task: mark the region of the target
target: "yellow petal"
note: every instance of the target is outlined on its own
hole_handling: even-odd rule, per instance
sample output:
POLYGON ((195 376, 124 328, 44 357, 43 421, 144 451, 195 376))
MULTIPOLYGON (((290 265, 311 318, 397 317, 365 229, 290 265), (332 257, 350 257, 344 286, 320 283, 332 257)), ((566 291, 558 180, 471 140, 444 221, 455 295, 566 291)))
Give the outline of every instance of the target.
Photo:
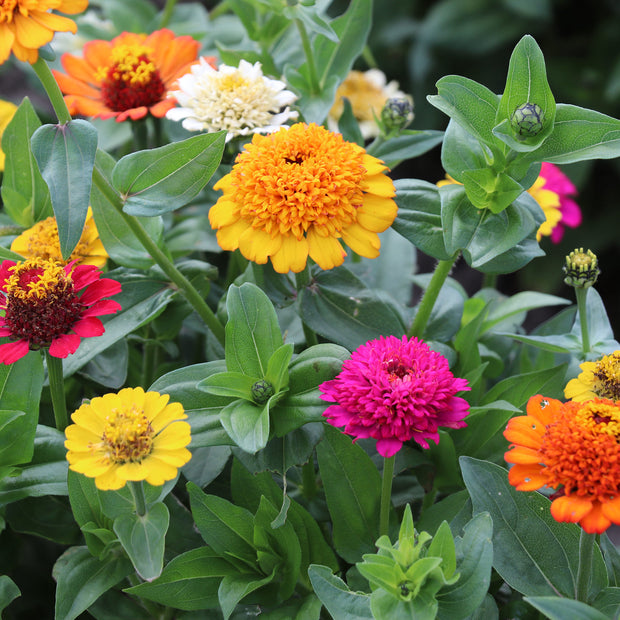
POLYGON ((365 177, 361 184, 362 189, 366 192, 387 198, 395 197, 395 188, 392 179, 384 174, 376 174, 365 177))
POLYGON ((176 468, 182 467, 184 465, 191 459, 192 455, 190 451, 185 448, 166 450, 168 449, 162 449, 154 448, 152 452, 149 456, 149 462, 156 460, 159 463, 163 463, 169 466, 173 466, 176 468))
POLYGON ((239 237, 239 249, 245 258, 258 264, 265 264, 270 256, 276 253, 280 248, 282 244, 282 236, 278 235, 273 238, 266 232, 260 229, 249 228, 239 237))
POLYGON ((186 422, 177 421, 170 424, 158 434, 154 442, 153 450, 159 448, 169 450, 184 448, 191 442, 191 426, 186 422))
POLYGON ((271 260, 275 271, 279 273, 288 273, 290 270, 296 273, 302 271, 306 266, 308 255, 308 243, 305 237, 298 241, 293 235, 281 237, 282 243, 278 251, 271 256, 271 260))
POLYGON ((101 441, 101 435, 97 434, 86 428, 80 425, 72 424, 65 429, 65 434, 67 438, 65 442, 65 447, 70 450, 75 450, 77 449, 85 451, 89 449, 89 444, 98 443, 101 441), (71 447, 67 444, 70 444, 77 447, 71 447))
POLYGON ((223 250, 234 251, 239 247, 239 237, 251 226, 248 222, 242 219, 230 225, 219 228, 216 235, 218 243, 223 250))
POLYGON ((325 237, 318 234, 313 227, 309 229, 307 236, 308 246, 308 251, 311 258, 324 270, 331 269, 342 264, 346 253, 338 239, 330 236, 325 237))
POLYGON ((368 176, 372 176, 381 173, 387 169, 387 166, 380 160, 365 153, 362 160, 362 164, 366 170, 368 176))
POLYGON ((342 231, 342 237, 345 243, 356 253, 367 258, 375 258, 379 256, 380 242, 379 238, 376 233, 367 230, 359 224, 353 224, 342 231))
POLYGON ((99 476, 95 477, 95 485, 100 490, 117 490, 125 486, 126 480, 117 476, 118 466, 115 466, 107 472, 99 476))
POLYGON ((220 198, 211 208, 208 215, 210 224, 213 229, 222 228, 220 227, 231 225, 239 219, 239 214, 235 203, 231 200, 220 198))
POLYGON ((138 481, 146 479, 149 474, 149 459, 140 463, 134 462, 130 462, 119 465, 116 473, 118 477, 124 480, 138 481))
POLYGON ((391 226, 397 214, 398 208, 394 200, 385 198, 371 194, 364 196, 363 204, 356 212, 357 222, 367 229, 373 232, 382 232, 391 226))

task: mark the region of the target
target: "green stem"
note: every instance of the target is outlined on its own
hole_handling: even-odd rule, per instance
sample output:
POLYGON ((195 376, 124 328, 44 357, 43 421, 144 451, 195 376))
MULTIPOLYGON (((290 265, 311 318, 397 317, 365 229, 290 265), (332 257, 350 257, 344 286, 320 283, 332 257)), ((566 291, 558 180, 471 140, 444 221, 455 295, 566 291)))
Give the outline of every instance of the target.
POLYGON ((58 118, 59 124, 65 124, 72 120, 71 116, 69 112, 61 91, 46 61, 39 57, 37 61, 31 65, 37 76, 41 82, 46 92, 54 110, 58 118))
POLYGON ((135 150, 138 151, 147 149, 148 145, 148 134, 147 119, 143 118, 138 120, 131 123, 131 127, 132 131, 135 150))
MULTIPOLYGON (((299 296, 303 289, 308 287, 311 281, 310 266, 308 262, 302 271, 295 274, 296 282, 296 289, 299 296)), ((307 347, 310 347, 318 344, 318 339, 315 332, 302 320, 302 325, 307 347)))
POLYGON ((127 484, 130 490, 134 501, 136 514, 140 517, 144 516, 147 512, 146 503, 146 499, 144 490, 143 481, 133 481, 129 480, 127 484))
POLYGON ((68 424, 68 417, 66 405, 63 374, 62 359, 50 355, 48 349, 45 349, 45 356, 47 365, 49 384, 54 414, 56 428, 63 433, 68 424))
POLYGON ((210 11, 209 16, 209 20, 212 21, 219 16, 224 14, 229 11, 229 4, 228 0, 223 0, 218 4, 210 11))
POLYGON ((174 9, 177 3, 177 0, 167 0, 163 10, 162 17, 160 24, 160 28, 166 28, 170 22, 172 15, 174 9))
POLYGON ((177 288, 182 292, 187 300, 197 312, 207 326, 223 346, 225 338, 225 330, 215 314, 191 283, 174 265, 168 257, 151 238, 137 218, 124 212, 122 199, 113 187, 109 184, 96 164, 93 173, 93 182, 109 201, 119 212, 128 226, 144 248, 177 288))
POLYGON ((439 261, 436 267, 432 277, 420 302, 413 322, 409 330, 408 335, 410 337, 422 338, 432 311, 442 287, 454 264, 459 254, 456 254, 453 258, 439 261))
POLYGON ((586 301, 587 295, 587 288, 576 287, 575 290, 577 304, 580 321, 582 344, 582 349, 584 354, 590 353, 591 349, 588 326, 586 301))
POLYGON ((319 84, 318 75, 314 59, 314 56, 309 37, 303 23, 300 19, 295 19, 295 23, 300 35, 307 63, 310 80, 311 94, 319 94, 321 89, 319 84))
POLYGON ((389 535, 389 516, 391 504, 391 499, 392 481, 394 470, 395 455, 384 459, 384 463, 382 480, 381 499, 380 515, 379 536, 385 535, 389 535))
POLYGON ((597 534, 587 534, 583 529, 581 531, 579 545, 579 561, 576 580, 576 599, 582 602, 586 602, 590 593, 589 589, 591 578, 592 560, 597 534))

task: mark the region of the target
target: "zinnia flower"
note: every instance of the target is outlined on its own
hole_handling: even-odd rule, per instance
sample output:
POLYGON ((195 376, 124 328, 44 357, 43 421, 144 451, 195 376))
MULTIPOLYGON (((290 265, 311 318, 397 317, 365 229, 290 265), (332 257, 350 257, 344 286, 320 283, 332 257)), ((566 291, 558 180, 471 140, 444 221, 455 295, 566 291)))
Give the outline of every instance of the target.
POLYGON ((377 440, 376 449, 383 457, 390 457, 401 449, 403 442, 412 440, 425 448, 429 447, 428 440, 439 441, 438 427, 459 428, 466 426, 462 419, 467 415, 469 406, 466 400, 455 395, 457 392, 470 389, 465 379, 455 378, 450 370, 446 359, 416 338, 388 336, 367 342, 352 353, 337 377, 320 385, 321 399, 335 404, 328 407, 323 414, 334 427, 344 426, 344 432, 357 439, 372 438, 377 440))
MULTIPOLYGON (((550 236, 553 243, 559 243, 563 236, 565 227, 576 227, 580 225, 582 220, 580 207, 569 197, 577 192, 570 180, 553 164, 543 161, 541 171, 536 181, 527 191, 536 201, 542 209, 546 219, 539 227, 536 237, 539 242, 543 236, 550 236)), ((445 179, 436 183, 439 187, 452 183, 459 184, 456 180, 447 174, 445 179)))
POLYGON ((620 401, 620 351, 615 351, 614 353, 604 356, 599 361, 586 361, 580 365, 581 372, 578 377, 569 381, 564 390, 565 398, 581 402, 599 397, 616 401, 620 401))
POLYGON ((610 400, 597 398, 581 402, 571 401, 566 403, 536 394, 527 404, 527 415, 511 418, 503 435, 513 444, 505 456, 506 461, 513 464, 508 475, 509 482, 519 491, 533 491, 546 487, 557 490, 552 496, 551 513, 556 521, 579 523, 587 533, 603 533, 612 523, 620 524, 620 404, 610 400))
POLYGON ((252 64, 242 59, 238 68, 222 64, 216 70, 201 57, 200 63, 191 66, 191 72, 178 79, 179 90, 170 93, 182 107, 172 108, 166 114, 167 118, 176 121, 182 120, 183 127, 190 131, 203 131, 212 132, 227 130, 227 142, 236 136, 258 133, 271 133, 292 118, 297 118, 298 114, 288 108, 297 98, 293 92, 285 90, 285 82, 267 78, 263 74, 260 61, 252 64))
POLYGON ((385 74, 376 68, 364 72, 356 70, 351 70, 336 92, 335 101, 328 115, 328 126, 332 131, 337 131, 338 123, 344 108, 343 98, 349 99, 353 114, 358 121, 362 136, 366 139, 379 136, 379 128, 375 118, 380 118, 382 110, 388 99, 395 97, 406 97, 405 93, 399 90, 399 84, 395 81, 387 82, 385 74))
MULTIPOLYGON (((5 129, 12 119, 18 107, 8 101, 0 100, 0 142, 5 129)), ((1 147, 0 149, 0 171, 3 171, 5 166, 5 154, 1 147)))
POLYGON ((55 32, 69 31, 75 33, 77 29, 75 22, 69 18, 49 12, 53 9, 64 14, 76 14, 85 10, 88 5, 88 0, 1 0, 0 5, 0 64, 5 62, 12 51, 19 60, 33 63, 37 61, 39 48, 50 42, 54 36, 55 32))
POLYGON ((144 481, 158 487, 176 477, 178 469, 190 460, 191 454, 186 447, 191 441, 190 425, 184 421, 187 417, 180 403, 168 403, 169 395, 151 391, 145 393, 142 388, 124 388, 119 392, 93 398, 74 412, 71 417, 74 424, 67 427, 65 444, 70 469, 95 479, 96 487, 101 490, 116 490, 124 487, 127 481, 144 481))
POLYGON ((108 255, 99 237, 91 209, 89 206, 87 213, 84 229, 80 240, 67 261, 63 260, 59 241, 57 224, 55 217, 50 217, 38 222, 13 240, 10 249, 26 258, 32 258, 39 257, 65 263, 72 262, 92 265, 101 268, 105 265, 108 255))
POLYGON ((270 258, 275 270, 280 273, 303 271, 309 255, 322 269, 330 269, 343 263, 346 254, 340 242, 340 238, 357 254, 370 258, 379 256, 380 242, 377 233, 386 230, 396 217, 397 207, 393 199, 395 192, 392 180, 384 174, 387 169, 380 160, 368 155, 362 147, 346 141, 339 135, 314 124, 299 123, 265 136, 257 134, 238 156, 231 172, 213 186, 225 192, 209 212, 210 225, 216 230, 218 243, 225 250, 240 250, 243 257, 263 265, 270 258))
POLYGON ((0 317, 0 336, 8 336, 12 341, 0 345, 0 363, 10 364, 25 356, 29 351, 49 347, 50 355, 63 359, 76 351, 82 338, 102 335, 105 330, 97 316, 114 313, 122 308, 116 301, 102 298, 119 293, 121 285, 113 279, 101 279, 101 272, 92 265, 63 265, 56 261, 33 257, 23 262, 3 261, 0 268, 0 311, 4 311, 4 316, 0 317))
POLYGON ((196 60, 200 44, 189 36, 176 37, 172 30, 162 29, 148 35, 125 32, 110 41, 94 40, 84 44, 83 58, 69 54, 63 54, 61 61, 67 75, 55 70, 54 75, 65 96, 65 100, 71 114, 98 117, 104 119, 115 117, 118 123, 127 119, 137 120, 144 117, 149 113, 156 117, 164 117, 167 111, 175 106, 175 100, 167 97, 168 90, 172 88, 176 79, 185 74, 196 60))

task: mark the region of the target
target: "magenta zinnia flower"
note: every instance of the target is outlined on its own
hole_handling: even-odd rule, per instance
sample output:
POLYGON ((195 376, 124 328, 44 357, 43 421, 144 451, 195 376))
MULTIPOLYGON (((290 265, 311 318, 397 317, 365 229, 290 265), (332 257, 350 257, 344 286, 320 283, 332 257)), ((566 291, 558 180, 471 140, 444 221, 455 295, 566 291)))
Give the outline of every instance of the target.
POLYGON ((416 338, 387 336, 367 342, 352 353, 337 377, 320 385, 322 399, 336 404, 329 406, 323 414, 334 427, 344 427, 344 432, 357 439, 372 438, 377 440, 376 449, 383 457, 390 457, 399 451, 405 441, 413 440, 424 448, 429 448, 428 440, 439 441, 438 427, 460 428, 466 426, 462 419, 467 415, 469 405, 465 399, 455 396, 457 392, 470 389, 465 379, 455 378, 449 369, 447 359, 416 338))
POLYGON ((92 265, 77 265, 73 262, 65 266, 54 260, 34 258, 16 263, 6 259, 0 266, 0 311, 5 311, 0 320, 0 336, 8 336, 12 341, 0 345, 0 363, 11 364, 26 355, 28 351, 49 348, 50 355, 63 359, 76 351, 82 338, 102 335, 105 330, 98 316, 117 312, 121 307, 118 302, 103 298, 120 292, 122 286, 117 281, 100 277, 102 272, 92 265))
POLYGON ((543 162, 539 177, 545 180, 543 188, 557 194, 559 201, 559 208, 561 215, 561 219, 553 228, 551 235, 551 241, 554 243, 559 243, 563 236, 565 227, 575 228, 581 224, 582 216, 579 205, 571 198, 577 194, 576 188, 570 180, 558 167, 551 163, 543 162))

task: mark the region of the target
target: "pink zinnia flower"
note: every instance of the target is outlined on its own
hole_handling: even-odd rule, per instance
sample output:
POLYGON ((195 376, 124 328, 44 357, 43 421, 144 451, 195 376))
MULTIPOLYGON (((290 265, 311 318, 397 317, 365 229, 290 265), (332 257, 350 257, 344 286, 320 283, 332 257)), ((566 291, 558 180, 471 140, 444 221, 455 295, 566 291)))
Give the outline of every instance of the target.
POLYGON ((469 405, 465 399, 455 396, 457 392, 470 389, 465 379, 454 377, 445 358, 416 338, 389 336, 370 341, 358 348, 344 364, 337 377, 320 385, 322 399, 336 404, 329 406, 323 414, 334 427, 344 427, 344 432, 356 438, 375 438, 377 450, 383 457, 391 457, 401 449, 403 442, 413 440, 423 447, 428 448, 428 440, 439 441, 438 427, 460 428, 466 426, 462 419, 467 415, 469 405))
POLYGON ((0 345, 0 363, 11 364, 26 355, 29 350, 48 348, 51 356, 65 358, 76 351, 82 338, 102 335, 105 330, 97 316, 114 313, 122 308, 118 302, 103 298, 120 292, 121 286, 116 280, 101 278, 101 271, 91 265, 77 265, 73 262, 66 265, 51 259, 34 258, 18 263, 5 259, 0 266, 0 310, 0 336, 9 337, 11 341, 0 345))

